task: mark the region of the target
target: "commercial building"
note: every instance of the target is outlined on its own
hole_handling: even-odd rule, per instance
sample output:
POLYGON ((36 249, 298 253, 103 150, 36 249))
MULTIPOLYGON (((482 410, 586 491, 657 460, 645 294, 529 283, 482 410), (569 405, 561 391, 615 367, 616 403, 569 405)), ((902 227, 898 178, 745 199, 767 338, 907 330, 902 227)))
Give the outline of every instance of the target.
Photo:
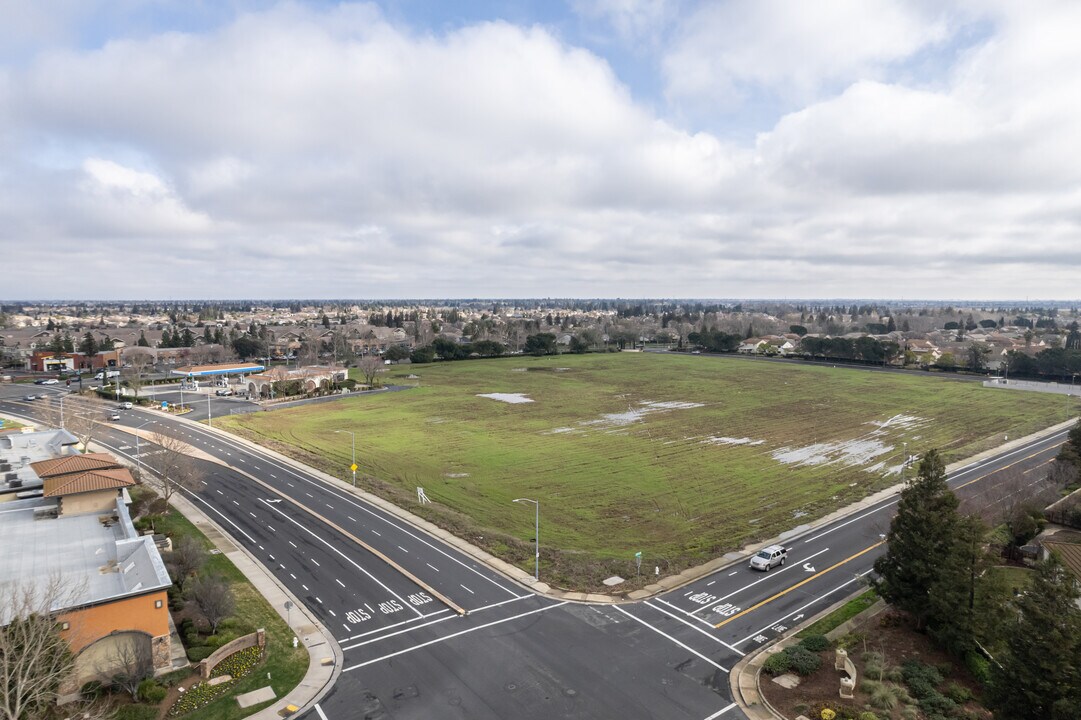
MULTIPOLYGON (((0 593, 5 596, 14 591, 30 591, 56 615, 60 630, 75 656, 75 673, 61 690, 71 694, 89 680, 108 679, 138 663, 156 671, 171 669, 171 646, 167 591, 172 582, 152 537, 139 535, 131 521, 123 491, 136 483, 129 471, 104 452, 83 455, 67 454, 29 464, 42 483, 42 497, 0 504, 0 574, 0 593)), ((10 622, 10 607, 0 607, 0 623, 10 622)))

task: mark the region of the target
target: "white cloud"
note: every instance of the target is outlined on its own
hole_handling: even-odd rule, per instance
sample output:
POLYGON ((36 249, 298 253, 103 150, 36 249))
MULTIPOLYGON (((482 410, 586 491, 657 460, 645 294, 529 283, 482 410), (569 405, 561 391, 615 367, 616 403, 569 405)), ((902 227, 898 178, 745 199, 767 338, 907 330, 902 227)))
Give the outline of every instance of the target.
MULTIPOLYGON (((1081 192, 1077 168, 1064 160, 1081 154, 1078 67, 1081 55, 1068 30, 1081 22, 1071 4, 1049 2, 1037 12, 1014 11, 1008 3, 982 10, 989 37, 949 61, 934 84, 917 85, 882 69, 943 38, 939 16, 878 0, 866 3, 821 5, 819 18, 799 4, 713 4, 689 15, 686 30, 665 68, 700 59, 701 83, 681 85, 674 94, 707 104, 746 88, 808 99, 743 145, 679 126, 640 102, 600 56, 569 45, 546 28, 487 22, 436 35, 393 25, 368 5, 315 9, 287 4, 198 33, 162 33, 112 41, 95 50, 56 49, 0 70, 0 233, 6 261, 28 269, 5 280, 8 295, 53 296, 57 277, 72 296, 466 296, 489 295, 844 296, 969 297, 1077 294, 1069 258, 1080 262, 1081 192), (40 270, 45 247, 60 253, 98 248, 124 260, 125 284, 111 284, 103 258, 40 270), (837 27, 857 28, 859 37, 838 37, 837 27), (739 10, 739 26, 720 21, 739 10)), ((600 4, 610 14, 649 12, 654 4, 600 4)), ((978 10, 961 5, 948 11, 971 18, 978 10)))
POLYGON ((947 38, 946 24, 933 4, 900 0, 824 0, 816 3, 787 0, 725 0, 714 3, 705 3, 685 18, 677 41, 664 57, 663 66, 669 97, 695 104, 734 106, 749 92, 762 91, 796 101, 812 100, 823 87, 876 77, 886 65, 907 58, 924 47, 947 38))

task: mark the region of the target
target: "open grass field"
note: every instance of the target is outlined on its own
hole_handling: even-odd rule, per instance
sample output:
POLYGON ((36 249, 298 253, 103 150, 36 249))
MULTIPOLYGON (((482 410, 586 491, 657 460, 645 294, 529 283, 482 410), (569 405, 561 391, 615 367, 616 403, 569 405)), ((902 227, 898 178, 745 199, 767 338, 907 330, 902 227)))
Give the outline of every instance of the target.
POLYGON ((359 471, 368 488, 527 568, 532 566, 533 508, 510 502, 520 496, 541 501, 542 574, 560 587, 592 588, 611 573, 634 576, 633 552, 644 552, 643 568, 674 572, 759 539, 768 538, 898 481, 905 441, 911 454, 938 446, 949 459, 959 459, 1065 419, 1061 397, 984 389, 977 383, 941 377, 717 358, 622 353, 538 358, 522 357, 388 368, 383 382, 420 385, 415 389, 222 419, 219 425, 289 453, 342 478, 349 476, 350 437, 334 430, 356 431, 359 471), (521 394, 533 402, 506 402, 479 394, 521 394), (433 505, 416 505, 416 486, 423 486, 433 505))

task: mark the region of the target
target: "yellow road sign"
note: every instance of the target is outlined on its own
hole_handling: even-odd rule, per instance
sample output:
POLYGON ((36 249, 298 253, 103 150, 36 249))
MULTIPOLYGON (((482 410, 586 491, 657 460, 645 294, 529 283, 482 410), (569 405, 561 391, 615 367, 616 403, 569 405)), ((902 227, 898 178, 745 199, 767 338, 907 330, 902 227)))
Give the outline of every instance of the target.
POLYGON ((350 466, 351 471, 356 472, 357 468, 358 470, 358 465, 355 464, 355 463, 350 466))

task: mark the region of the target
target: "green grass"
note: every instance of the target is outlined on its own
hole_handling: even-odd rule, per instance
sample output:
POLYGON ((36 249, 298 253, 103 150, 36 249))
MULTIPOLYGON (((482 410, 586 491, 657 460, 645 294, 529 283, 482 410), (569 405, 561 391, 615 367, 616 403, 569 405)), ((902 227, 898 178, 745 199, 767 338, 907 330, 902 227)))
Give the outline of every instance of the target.
POLYGON ((558 586, 593 587, 610 574, 633 577, 633 552, 644 551, 643 568, 673 572, 783 531, 897 482, 902 443, 914 454, 936 446, 954 461, 1063 420, 1063 405, 1057 396, 993 390, 943 377, 725 359, 644 354, 599 354, 542 358, 520 357, 417 366, 391 366, 380 376, 386 384, 417 384, 416 389, 225 418, 215 423, 345 478, 350 460, 349 436, 335 430, 355 430, 358 460, 367 487, 528 569, 531 564, 532 511, 510 501, 525 496, 541 501, 542 575, 558 586), (885 453, 864 463, 785 464, 771 456, 777 450, 861 440, 881 442, 885 453), (604 416, 641 408, 648 402, 702 403, 700 407, 655 411, 626 426, 604 421, 604 416), (476 396, 490 392, 525 393, 536 402, 512 405, 476 396), (899 415, 922 418, 913 425, 872 426, 899 415), (423 486, 434 504, 419 507, 415 487, 423 486), (721 438, 747 438, 755 444, 719 444, 721 438))
POLYGON ((801 638, 813 635, 824 635, 833 630, 865 610, 878 600, 878 594, 873 590, 868 590, 849 601, 831 613, 815 622, 797 633, 797 637, 801 638))
MULTIPOLYGON (((246 633, 258 628, 265 628, 267 636, 267 657, 265 662, 231 688, 227 694, 188 716, 200 720, 239 720, 267 706, 269 702, 242 710, 233 698, 237 695, 269 685, 273 687, 278 700, 298 685, 308 668, 309 656, 303 645, 295 650, 292 646, 293 633, 281 618, 224 554, 209 555, 203 572, 221 575, 230 580, 236 603, 236 612, 226 623, 234 623, 246 633), (267 681, 267 673, 271 673, 271 680, 267 681)), ((210 550, 213 544, 191 523, 175 509, 155 521, 155 531, 169 535, 175 544, 184 536, 194 536, 210 550)))

